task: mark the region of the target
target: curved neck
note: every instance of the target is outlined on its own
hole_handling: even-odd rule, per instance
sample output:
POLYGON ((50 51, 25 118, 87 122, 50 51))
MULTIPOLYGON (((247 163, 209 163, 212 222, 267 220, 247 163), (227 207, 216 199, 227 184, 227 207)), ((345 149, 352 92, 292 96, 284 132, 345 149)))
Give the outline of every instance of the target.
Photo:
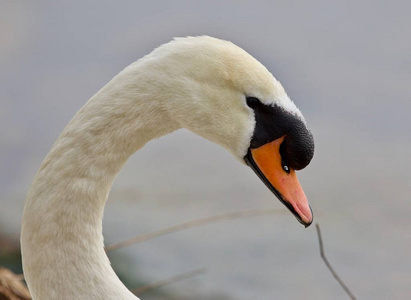
POLYGON ((137 299, 121 282, 112 269, 104 250, 102 231, 102 220, 105 203, 114 178, 128 158, 132 154, 150 140, 178 129, 178 125, 170 119, 159 95, 147 91, 147 82, 135 80, 142 76, 137 68, 128 67, 118 75, 86 103, 66 127, 43 162, 30 190, 27 198, 23 216, 21 240, 24 274, 34 300, 49 299, 137 299))

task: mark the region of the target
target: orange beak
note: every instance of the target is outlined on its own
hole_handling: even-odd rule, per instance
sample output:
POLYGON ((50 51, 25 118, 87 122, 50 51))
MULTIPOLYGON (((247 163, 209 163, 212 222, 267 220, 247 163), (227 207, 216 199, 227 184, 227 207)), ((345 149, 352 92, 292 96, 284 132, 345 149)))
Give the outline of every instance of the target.
POLYGON ((284 136, 257 148, 249 150, 245 158, 246 162, 255 172, 266 185, 289 210, 294 214, 298 221, 307 227, 312 223, 313 219, 312 211, 308 203, 308 200, 299 182, 294 169, 284 166, 280 151, 280 147, 285 137, 284 136))

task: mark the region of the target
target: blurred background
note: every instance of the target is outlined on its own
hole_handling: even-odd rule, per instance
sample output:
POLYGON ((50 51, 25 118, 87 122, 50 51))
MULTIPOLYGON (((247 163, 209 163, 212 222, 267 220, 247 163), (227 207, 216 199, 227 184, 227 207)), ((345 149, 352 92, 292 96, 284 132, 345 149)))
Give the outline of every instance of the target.
MULTIPOLYGON (((409 115, 411 108, 411 22, 409 1, 203 1, 115 1, 78 3, 42 1, 3 1, 0 8, 0 264, 20 273, 19 240, 20 223, 25 196, 34 175, 58 135, 74 114, 91 96, 126 66, 175 36, 208 35, 232 41, 261 61, 285 87, 290 96, 303 112, 316 140, 316 151, 312 163, 298 174, 314 211, 315 221, 321 224, 327 257, 358 299, 407 299, 411 291, 411 174, 411 123, 409 115)), ((348 299, 344 292, 328 271, 320 258, 315 227, 303 228, 289 212, 282 215, 229 221, 187 230, 113 252, 109 255, 115 269, 128 286, 132 288, 188 271, 205 267, 205 274, 146 293, 142 299, 348 299)), ((153 141, 132 157, 116 179, 105 210, 104 235, 107 244, 194 219, 247 209, 284 208, 250 169, 240 164, 224 150, 184 129, 160 139, 153 141)))

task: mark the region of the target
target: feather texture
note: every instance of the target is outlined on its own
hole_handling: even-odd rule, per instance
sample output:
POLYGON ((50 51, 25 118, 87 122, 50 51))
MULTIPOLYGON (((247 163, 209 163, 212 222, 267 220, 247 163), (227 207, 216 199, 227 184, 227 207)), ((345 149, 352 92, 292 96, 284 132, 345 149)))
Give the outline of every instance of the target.
POLYGON ((157 138, 180 128, 186 128, 203 137, 224 147, 243 163, 255 126, 254 112, 245 104, 246 96, 258 97, 264 104, 275 104, 303 119, 300 112, 289 98, 281 85, 264 66, 242 49, 229 42, 205 36, 199 37, 178 38, 156 49, 150 54, 128 66, 99 91, 81 108, 63 131, 40 167, 27 197, 23 218, 21 238, 24 274, 34 300, 67 299, 123 299, 137 299, 121 282, 112 269, 103 248, 102 223, 104 206, 114 178, 129 157, 151 139, 157 138))

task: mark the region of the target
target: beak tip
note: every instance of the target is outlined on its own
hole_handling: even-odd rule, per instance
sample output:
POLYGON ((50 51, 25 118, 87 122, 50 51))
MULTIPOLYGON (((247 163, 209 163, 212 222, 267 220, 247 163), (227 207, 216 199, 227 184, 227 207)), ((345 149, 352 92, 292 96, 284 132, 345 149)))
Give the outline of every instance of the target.
POLYGON ((312 221, 308 222, 310 223, 305 223, 304 226, 305 228, 309 227, 312 223, 312 221))
POLYGON ((300 223, 305 226, 305 228, 309 227, 312 223, 314 218, 313 217, 313 213, 311 207, 307 202, 305 207, 305 205, 303 206, 299 205, 291 206, 290 209, 293 213, 299 222, 300 223))
POLYGON ((312 206, 309 206, 310 212, 310 218, 308 218, 305 216, 304 215, 304 220, 299 214, 295 213, 294 212, 296 219, 297 217, 298 222, 302 224, 306 228, 310 226, 313 222, 314 216, 313 218, 313 213, 311 207, 312 206))
POLYGON ((302 223, 305 227, 306 228, 310 226, 313 222, 314 217, 313 214, 311 206, 309 206, 311 214, 311 220, 310 218, 309 222, 303 222, 302 220, 302 223))
POLYGON ((312 224, 313 220, 312 218, 311 220, 307 222, 299 218, 296 219, 299 221, 300 224, 301 222, 302 226, 303 224, 306 229, 308 227, 312 224))

